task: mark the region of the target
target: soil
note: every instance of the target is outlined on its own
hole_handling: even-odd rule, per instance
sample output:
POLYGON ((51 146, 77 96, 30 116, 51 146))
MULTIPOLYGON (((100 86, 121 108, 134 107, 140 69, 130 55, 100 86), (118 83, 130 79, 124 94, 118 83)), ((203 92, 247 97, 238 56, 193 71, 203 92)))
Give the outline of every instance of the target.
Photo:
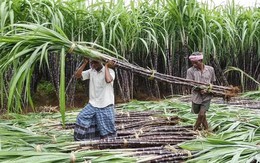
MULTIPOLYGON (((35 109, 34 111, 39 112, 43 109, 49 108, 50 109, 55 107, 58 111, 59 102, 55 92, 49 94, 41 93, 37 93, 33 96, 34 98, 35 109)), ((72 106, 67 106, 66 110, 72 110, 76 108, 82 108, 87 104, 88 100, 88 96, 86 92, 82 91, 76 93, 74 99, 74 105, 72 106)), ((134 98, 137 100, 146 101, 156 101, 160 100, 160 99, 153 97, 149 97, 147 94, 139 92, 134 98)), ((116 96, 115 99, 115 104, 124 103, 128 101, 124 101, 120 96, 116 96)), ((26 111, 24 113, 32 112, 33 110, 29 107, 28 108, 24 110, 26 111)))

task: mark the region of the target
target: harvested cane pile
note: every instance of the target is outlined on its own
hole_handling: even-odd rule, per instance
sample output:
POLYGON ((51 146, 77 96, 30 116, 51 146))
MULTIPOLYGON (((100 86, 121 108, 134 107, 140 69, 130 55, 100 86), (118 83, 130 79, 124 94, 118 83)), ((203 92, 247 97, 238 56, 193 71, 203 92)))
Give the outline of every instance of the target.
POLYGON ((228 100, 232 97, 236 96, 239 92, 240 91, 238 87, 229 86, 231 87, 229 87, 216 85, 212 85, 207 83, 199 82, 179 77, 164 74, 154 71, 156 70, 151 70, 143 68, 144 67, 137 66, 125 61, 118 60, 109 56, 104 55, 102 60, 115 60, 117 66, 123 69, 128 70, 139 75, 147 77, 152 80, 153 79, 159 80, 165 82, 173 84, 177 84, 191 87, 196 88, 202 89, 213 94, 214 96, 218 97, 222 97, 228 100))
POLYGON ((131 153, 131 154, 127 156, 131 157, 140 158, 137 160, 144 160, 142 158, 146 158, 145 161, 154 162, 164 162, 168 161, 173 162, 182 162, 192 156, 192 153, 188 151, 180 149, 177 145, 179 143, 196 138, 196 134, 192 130, 192 126, 178 126, 178 122, 180 121, 179 117, 175 116, 171 117, 163 117, 161 116, 163 112, 159 111, 139 111, 141 112, 132 111, 130 112, 118 112, 116 116, 117 138, 108 138, 100 140, 91 140, 79 142, 78 141, 79 145, 76 150, 95 149, 109 149, 115 151, 119 151, 131 153))

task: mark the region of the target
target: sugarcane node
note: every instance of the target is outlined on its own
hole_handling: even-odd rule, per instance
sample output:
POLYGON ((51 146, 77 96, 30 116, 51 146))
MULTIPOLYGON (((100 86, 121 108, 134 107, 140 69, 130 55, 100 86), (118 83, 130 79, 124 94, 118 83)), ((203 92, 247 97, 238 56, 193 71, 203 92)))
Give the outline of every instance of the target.
POLYGON ((183 150, 183 153, 188 155, 189 158, 193 157, 192 156, 191 152, 188 150, 183 150))
POLYGON ((57 143, 57 140, 55 135, 52 135, 52 141, 53 143, 57 143))
POLYGON ((172 146, 168 144, 165 146, 164 147, 165 149, 173 153, 177 153, 179 151, 177 149, 172 146))
POLYGON ((38 145, 35 147, 36 151, 37 152, 41 152, 42 150, 42 145, 38 145))
POLYGON ((126 147, 128 146, 128 142, 127 139, 123 138, 123 144, 124 142, 123 146, 126 147))
POLYGON ((152 116, 148 117, 152 120, 154 120, 156 119, 152 116))
POLYGON ((73 151, 70 153, 70 161, 71 163, 75 163, 76 159, 76 157, 73 151))
POLYGON ((135 138, 138 139, 139 139, 139 135, 136 131, 135 133, 135 138))

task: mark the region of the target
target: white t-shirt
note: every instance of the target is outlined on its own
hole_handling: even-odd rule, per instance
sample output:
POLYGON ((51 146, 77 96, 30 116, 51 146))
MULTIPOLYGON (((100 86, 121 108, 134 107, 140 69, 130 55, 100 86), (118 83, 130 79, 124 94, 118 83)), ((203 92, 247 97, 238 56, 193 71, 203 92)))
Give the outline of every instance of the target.
POLYGON ((105 80, 105 68, 103 65, 103 68, 98 72, 94 69, 90 69, 82 72, 82 80, 90 79, 89 80, 89 103, 95 107, 102 108, 114 103, 114 97, 113 82, 115 78, 115 74, 114 70, 109 68, 110 75, 112 76, 113 80, 112 82, 108 83, 105 80))

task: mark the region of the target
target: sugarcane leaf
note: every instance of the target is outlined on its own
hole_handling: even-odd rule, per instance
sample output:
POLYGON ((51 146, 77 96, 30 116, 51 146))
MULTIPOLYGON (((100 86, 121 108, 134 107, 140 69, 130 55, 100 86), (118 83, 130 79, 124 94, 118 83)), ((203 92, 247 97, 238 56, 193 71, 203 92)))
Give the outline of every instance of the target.
POLYGON ((65 50, 66 49, 62 48, 60 56, 61 57, 60 62, 60 80, 59 95, 59 99, 60 111, 62 118, 62 123, 64 127, 65 125, 65 109, 66 105, 65 102, 66 104, 65 95, 66 94, 65 87, 65 59, 66 53, 65 55, 65 50))
MULTIPOLYGON (((15 76, 12 78, 11 83, 8 99, 8 108, 10 111, 14 96, 13 98, 13 96, 16 90, 17 90, 16 88, 18 83, 22 84, 24 80, 25 76, 29 71, 28 71, 31 67, 32 65, 36 60, 39 54, 38 52, 42 47, 40 46, 38 47, 37 47, 30 57, 25 61, 19 69, 15 76)), ((20 100, 16 100, 16 102, 20 102, 20 100)), ((20 106, 20 105, 21 104, 17 105, 20 106)))
POLYGON ((245 149, 242 149, 238 150, 232 158, 233 159, 229 162, 232 163, 237 163, 239 160, 240 156, 245 149))
POLYGON ((48 45, 52 43, 49 42, 45 42, 47 43, 43 44, 41 55, 39 68, 40 66, 41 68, 43 61, 44 58, 47 65, 48 69, 49 68, 48 57, 48 45))
POLYGON ((225 148, 213 148, 207 152, 207 153, 195 158, 190 160, 191 162, 199 160, 211 160, 218 159, 220 157, 228 154, 229 155, 233 155, 234 151, 236 151, 236 147, 227 147, 225 148))
POLYGON ((179 146, 184 149, 189 150, 199 151, 200 150, 211 148, 212 146, 211 144, 207 142, 202 140, 203 141, 197 140, 195 141, 191 141, 178 144, 178 146, 179 146))
POLYGON ((5 124, 0 123, 1 127, 4 127, 10 129, 14 131, 17 131, 31 135, 32 135, 36 134, 28 130, 24 129, 18 127, 5 124))
POLYGON ((228 132, 232 131, 239 126, 241 122, 239 121, 237 121, 231 125, 228 129, 228 130, 225 131, 228 132))
POLYGON ((207 138, 207 141, 212 144, 223 145, 235 145, 236 143, 229 141, 221 140, 221 139, 207 138))
POLYGON ((26 83, 25 88, 26 86, 26 93, 25 91, 26 95, 27 101, 29 103, 33 110, 34 112, 34 106, 31 94, 31 87, 30 89, 31 85, 31 79, 32 79, 31 77, 33 73, 34 68, 33 68, 29 70, 28 69, 29 73, 27 73, 26 79, 26 83))
POLYGON ((139 38, 144 45, 146 49, 147 53, 149 53, 149 50, 147 42, 142 38, 139 38))

